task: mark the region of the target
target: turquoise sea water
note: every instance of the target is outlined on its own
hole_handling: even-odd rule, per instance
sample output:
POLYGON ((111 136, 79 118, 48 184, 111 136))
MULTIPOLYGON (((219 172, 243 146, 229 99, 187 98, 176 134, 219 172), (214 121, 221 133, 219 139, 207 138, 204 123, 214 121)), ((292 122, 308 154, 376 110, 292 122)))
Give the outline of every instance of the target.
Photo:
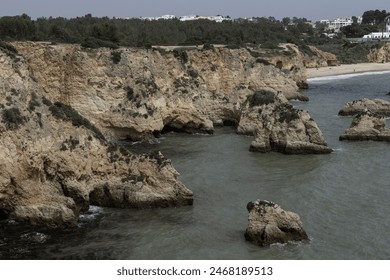
POLYGON ((292 101, 294 106, 307 110, 316 121, 334 152, 329 155, 284 155, 276 153, 262 154, 252 153, 248 150, 252 138, 235 134, 234 129, 229 127, 217 129, 214 135, 165 134, 156 144, 127 145, 138 153, 147 150, 161 150, 181 174, 180 180, 195 193, 194 206, 169 209, 133 210, 92 207, 88 213, 80 217, 79 228, 59 231, 32 230, 11 222, 0 224, 0 258, 5 259, 216 259, 390 259, 390 175, 389 171, 390 144, 378 142, 341 142, 337 139, 351 123, 352 118, 337 116, 338 111, 346 102, 364 97, 390 100, 390 73, 385 73, 371 75, 316 79, 309 81, 310 89, 304 93, 311 99, 307 103, 292 101), (292 243, 261 248, 246 242, 243 236, 247 223, 246 203, 257 199, 272 200, 285 209, 298 213, 310 238, 308 242, 292 243))

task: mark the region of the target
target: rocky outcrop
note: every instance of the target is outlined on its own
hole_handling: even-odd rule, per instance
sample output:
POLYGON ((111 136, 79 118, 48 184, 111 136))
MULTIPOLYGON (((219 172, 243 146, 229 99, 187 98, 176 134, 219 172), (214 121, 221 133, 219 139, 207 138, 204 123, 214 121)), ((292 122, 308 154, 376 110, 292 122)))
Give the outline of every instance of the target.
MULTIPOLYGON (((39 80, 27 61, 15 52, 7 52, 0 50, 0 76, 1 80, 0 113, 0 219, 12 219, 36 225, 43 225, 51 227, 59 227, 75 225, 81 212, 87 211, 90 204, 132 208, 159 207, 189 205, 193 200, 192 193, 178 179, 179 175, 170 162, 160 154, 134 156, 124 149, 108 142, 98 127, 66 102, 66 91, 57 97, 46 84, 39 84, 39 80)), ((92 107, 89 114, 94 114, 92 100, 86 104, 79 104, 80 108, 92 107)), ((54 83, 60 74, 56 73, 45 77, 54 83)), ((58 90, 65 90, 58 85, 58 90)), ((69 96, 73 95, 70 89, 69 96)))
POLYGON ((299 216, 292 212, 286 211, 276 204, 272 202, 257 200, 249 203, 248 202, 247 209, 249 213, 248 220, 248 226, 245 233, 245 239, 259 246, 267 246, 276 243, 286 243, 290 241, 299 241, 308 240, 308 236, 304 229, 299 216))
POLYGON ((55 45, 28 42, 13 44, 26 59, 35 78, 44 91, 47 99, 60 101, 71 106, 94 123, 106 136, 116 139, 142 140, 153 137, 153 133, 171 129, 186 132, 197 132, 212 133, 214 124, 223 121, 238 122, 237 110, 246 97, 254 91, 264 88, 271 88, 290 98, 297 98, 301 96, 295 81, 286 74, 273 66, 260 63, 245 49, 232 50, 224 48, 216 48, 212 50, 191 50, 177 49, 167 52, 160 49, 147 50, 122 48, 114 51, 106 49, 92 50, 82 48, 76 45, 55 45), (112 58, 114 54, 119 61, 112 58))
POLYGON ((352 122, 351 127, 346 130, 343 135, 340 136, 340 140, 361 141, 371 140, 376 141, 390 141, 390 128, 385 128, 386 124, 384 117, 373 113, 369 111, 366 111, 356 116, 355 116, 352 122))
POLYGON ((202 51, 177 49, 167 52, 160 49, 151 50, 129 49, 121 49, 113 52, 120 53, 120 62, 114 63, 111 58, 113 51, 105 50, 86 50, 74 45, 55 45, 28 43, 16 43, 16 48, 26 56, 36 79, 51 100, 60 100, 72 106, 94 123, 106 136, 116 139, 145 140, 160 132, 172 131, 213 133, 213 124, 239 124, 241 117, 242 106, 248 97, 255 91, 267 89, 280 93, 288 99, 306 99, 298 92, 297 81, 290 76, 294 71, 280 70, 273 66, 261 63, 246 49, 233 50, 222 48, 202 51))
POLYGON ((275 151, 290 154, 330 153, 332 151, 328 146, 321 132, 316 124, 307 112, 293 108, 283 95, 270 91, 258 91, 250 95, 244 105, 242 114, 237 131, 242 134, 255 136, 255 140, 251 143, 250 150, 257 152, 266 152, 275 151))
POLYGON ((178 179, 179 175, 170 162, 160 154, 136 156, 114 143, 120 139, 145 140, 166 131, 213 133, 214 124, 241 124, 241 128, 249 125, 250 118, 267 117, 273 120, 270 125, 256 120, 252 133, 260 137, 271 137, 270 146, 275 150, 289 153, 296 142, 307 152, 309 144, 305 142, 300 130, 307 134, 306 138, 317 147, 321 141, 311 131, 317 128, 299 112, 299 121, 286 99, 301 97, 295 80, 284 71, 258 61, 246 49, 234 50, 223 48, 202 51, 176 49, 172 51, 131 49, 122 48, 117 50, 101 49, 96 50, 84 49, 76 45, 54 45, 47 43, 18 42, 0 47, 0 159, 0 219, 11 219, 56 227, 76 224, 80 212, 86 211, 91 204, 104 206, 136 208, 178 206, 192 204, 193 194, 178 179), (262 108, 269 113, 254 114, 261 107, 248 105, 247 98, 255 92, 266 89, 276 94, 281 101, 278 108, 262 108))
MULTIPOLYGON (((306 52, 302 52, 296 45, 292 44, 280 44, 280 51, 276 51, 270 55, 264 57, 264 59, 276 67, 287 73, 290 77, 296 81, 299 88, 302 89, 307 89, 308 87, 306 80, 307 79, 306 68, 315 68, 322 67, 335 66, 340 64, 337 59, 337 57, 333 54, 319 50, 319 49, 313 46, 307 46, 306 52)), ((301 100, 305 101, 303 96, 301 100)))
POLYGON ((369 111, 378 115, 385 116, 390 116, 390 102, 380 99, 375 99, 371 100, 371 99, 364 98, 364 99, 352 101, 347 103, 339 112, 338 114, 342 116, 351 116, 364 113, 364 112, 369 111))
POLYGON ((390 62, 390 43, 385 43, 381 48, 377 49, 375 48, 370 50, 370 52, 367 57, 369 61, 369 62, 382 63, 390 62))

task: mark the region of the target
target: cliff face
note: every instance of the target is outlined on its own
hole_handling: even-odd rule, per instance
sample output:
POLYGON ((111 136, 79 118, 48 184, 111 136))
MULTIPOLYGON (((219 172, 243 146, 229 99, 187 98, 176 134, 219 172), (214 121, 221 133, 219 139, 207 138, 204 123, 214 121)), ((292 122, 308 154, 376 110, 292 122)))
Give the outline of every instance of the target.
MULTIPOLYGON (((273 51, 271 54, 264 53, 264 59, 271 64, 280 69, 288 75, 291 79, 295 80, 299 88, 304 89, 308 88, 306 81, 307 77, 305 68, 312 68, 332 66, 339 65, 337 58, 334 54, 322 51, 317 48, 313 46, 308 46, 308 54, 301 52, 297 46, 293 44, 280 44, 279 46, 280 50, 273 51)), ((259 53, 262 54, 261 50, 259 53)))
MULTIPOLYGON (((120 139, 145 140, 163 131, 202 132, 212 133, 215 124, 233 123, 239 124, 248 96, 259 90, 269 90, 286 98, 302 98, 298 91, 297 82, 290 73, 259 62, 246 50, 219 49, 203 51, 193 50, 166 52, 159 50, 119 49, 114 51, 106 49, 90 50, 74 45, 55 45, 27 42, 13 44, 15 49, 0 47, 0 118, 0 219, 10 218, 31 223, 53 226, 74 225, 80 212, 87 210, 90 204, 117 207, 161 207, 187 205, 192 204, 192 193, 178 179, 178 174, 169 161, 159 154, 136 156, 110 142, 120 139)), ((294 110, 287 105, 286 110, 294 110)), ((279 129, 291 129, 286 126, 279 129)))
MULTIPOLYGON (((101 132, 90 122, 70 107, 57 101, 62 100, 63 96, 58 96, 54 104, 55 93, 47 94, 51 88, 42 88, 26 60, 18 55, 0 50, 1 79, 0 112, 0 220, 9 218, 34 224, 41 224, 54 227, 60 226, 75 225, 80 212, 87 210, 90 204, 107 206, 132 207, 178 206, 192 204, 192 192, 177 180, 178 174, 169 162, 160 154, 137 156, 131 155, 125 150, 108 143, 101 132), (53 102, 47 100, 46 95, 53 97, 53 102)), ((58 78, 49 76, 46 78, 52 81, 58 78)))
POLYGON ((385 45, 378 49, 372 49, 368 55, 368 59, 370 62, 381 63, 390 62, 390 43, 386 43, 385 45))
POLYGON ((135 140, 144 139, 165 128, 191 132, 213 132, 213 124, 225 121, 239 122, 238 107, 254 90, 269 88, 282 93, 289 98, 299 98, 298 88, 295 81, 286 74, 272 66, 266 66, 256 61, 247 50, 238 50, 220 49, 204 51, 192 50, 170 52, 166 53, 155 50, 125 49, 114 51, 104 49, 96 50, 86 50, 74 45, 54 45, 30 43, 15 43, 15 47, 25 57, 36 80, 49 100, 58 100, 74 108, 90 120, 107 135, 117 139, 124 138, 135 140))

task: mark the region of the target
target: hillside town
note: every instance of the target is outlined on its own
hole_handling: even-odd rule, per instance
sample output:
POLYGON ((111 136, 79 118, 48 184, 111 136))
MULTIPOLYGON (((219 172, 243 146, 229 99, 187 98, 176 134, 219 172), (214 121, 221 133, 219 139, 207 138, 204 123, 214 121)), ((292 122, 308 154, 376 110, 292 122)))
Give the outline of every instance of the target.
MULTIPOLYGON (((343 28, 355 24, 359 25, 363 23, 363 16, 347 16, 345 17, 340 17, 332 19, 322 19, 316 22, 310 21, 306 21, 305 23, 315 28, 319 25, 324 26, 325 35, 332 38, 341 32, 343 28)), ((212 16, 190 15, 186 15, 178 17, 174 15, 162 15, 164 16, 152 17, 139 17, 139 19, 144 20, 150 21, 167 20, 172 20, 177 19, 182 22, 187 21, 204 20, 208 20, 220 23, 224 21, 235 21, 229 16, 224 16, 220 15, 212 16)), ((385 20, 385 29, 380 32, 372 32, 363 36, 362 39, 367 41, 372 40, 385 40, 390 39, 390 15, 385 20)), ((243 18, 249 21, 254 21, 257 19, 253 18, 243 18)), ((292 20, 288 25, 295 25, 296 23, 292 20)), ((131 19, 130 17, 125 19, 131 19)))

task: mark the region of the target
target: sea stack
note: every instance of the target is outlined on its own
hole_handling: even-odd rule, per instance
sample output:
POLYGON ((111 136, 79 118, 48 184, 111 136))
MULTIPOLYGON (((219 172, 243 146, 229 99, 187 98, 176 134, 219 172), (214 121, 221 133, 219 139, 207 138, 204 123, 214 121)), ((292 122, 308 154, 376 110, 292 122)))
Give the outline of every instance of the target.
POLYGON ((308 240, 308 236, 304 229, 299 216, 295 213, 283 210, 280 206, 272 202, 261 200, 256 200, 256 201, 248 203, 247 208, 249 213, 248 220, 248 226, 245 233, 245 239, 259 246, 267 246, 276 243, 286 243, 290 241, 297 241, 308 240))

